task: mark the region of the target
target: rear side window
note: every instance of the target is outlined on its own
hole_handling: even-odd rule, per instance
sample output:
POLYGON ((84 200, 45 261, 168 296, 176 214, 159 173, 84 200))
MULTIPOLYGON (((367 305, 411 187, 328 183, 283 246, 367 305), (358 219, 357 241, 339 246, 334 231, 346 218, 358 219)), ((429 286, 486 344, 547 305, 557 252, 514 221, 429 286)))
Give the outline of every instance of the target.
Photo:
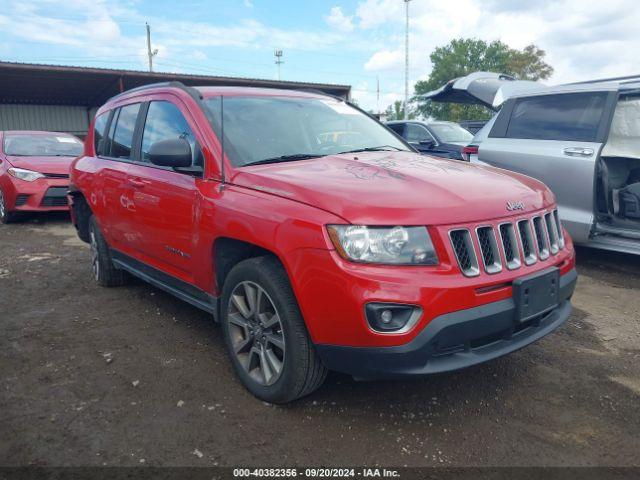
POLYGON ((95 151, 98 156, 105 154, 104 147, 105 149, 105 141, 104 137, 105 133, 105 129, 107 124, 109 114, 108 112, 100 115, 95 119, 94 126, 94 145, 95 151))
POLYGON ((527 139, 583 141, 587 142, 596 141, 600 123, 607 96, 607 92, 590 93, 577 93, 539 96, 517 99, 506 132, 506 138, 527 139))
POLYGON ((148 162, 150 147, 155 143, 160 141, 179 138, 183 138, 188 141, 191 147, 192 155, 192 165, 195 166, 203 167, 203 159, 202 152, 191 129, 182 113, 177 106, 172 103, 165 101, 154 101, 149 104, 142 141, 142 160, 148 162))
POLYGON ((108 156, 115 158, 126 159, 132 159, 133 136, 138 114, 140 108, 140 104, 132 104, 120 108, 115 113, 112 120, 109 135, 109 152, 108 156))

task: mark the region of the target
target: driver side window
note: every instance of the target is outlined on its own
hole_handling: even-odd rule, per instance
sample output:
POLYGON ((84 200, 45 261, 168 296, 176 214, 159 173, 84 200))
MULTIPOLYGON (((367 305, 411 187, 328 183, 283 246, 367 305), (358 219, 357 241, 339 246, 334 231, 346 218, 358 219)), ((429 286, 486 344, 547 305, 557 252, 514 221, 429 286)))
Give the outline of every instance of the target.
POLYGON ((417 124, 406 124, 406 140, 411 143, 430 142, 435 141, 431 135, 424 126, 417 124))
POLYGON ((149 151, 152 144, 160 141, 181 138, 185 139, 190 143, 192 154, 192 166, 197 167, 204 167, 203 153, 194 135, 185 118, 176 105, 167 101, 152 101, 149 105, 143 133, 141 153, 142 161, 149 162, 149 151))

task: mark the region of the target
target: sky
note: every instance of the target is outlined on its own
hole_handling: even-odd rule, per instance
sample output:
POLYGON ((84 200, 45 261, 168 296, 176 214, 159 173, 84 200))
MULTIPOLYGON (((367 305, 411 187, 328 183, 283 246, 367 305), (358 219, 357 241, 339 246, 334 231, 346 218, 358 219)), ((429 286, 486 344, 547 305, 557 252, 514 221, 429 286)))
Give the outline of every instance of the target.
MULTIPOLYGON (((153 48, 159 50, 153 62, 156 71, 276 79, 278 74, 274 59, 274 49, 283 49, 281 79, 352 85, 352 96, 366 109, 381 110, 404 95, 404 58, 405 4, 404 0, 278 0, 212 0, 208 1, 128 0, 68 0, 61 2, 46 0, 0 0, 0 60, 10 61, 147 70, 145 21, 151 25, 153 48)), ((547 83, 552 84, 640 73, 638 62, 640 47, 640 8, 636 0, 429 0, 411 0, 409 4, 410 20, 410 93, 415 82, 428 77, 431 67, 429 56, 433 49, 461 37, 503 41, 515 49, 534 43, 547 52, 547 61, 556 71, 547 83)))

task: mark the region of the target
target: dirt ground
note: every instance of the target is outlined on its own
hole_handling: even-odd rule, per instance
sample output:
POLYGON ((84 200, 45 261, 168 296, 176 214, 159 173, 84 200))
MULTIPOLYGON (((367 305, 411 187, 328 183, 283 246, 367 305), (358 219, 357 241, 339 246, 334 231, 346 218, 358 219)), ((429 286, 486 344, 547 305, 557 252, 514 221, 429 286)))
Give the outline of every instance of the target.
POLYGON ((415 381, 362 383, 334 373, 318 392, 290 406, 276 407, 256 400, 236 381, 222 345, 220 329, 202 312, 142 282, 115 289, 98 288, 91 279, 89 248, 78 240, 66 216, 47 216, 0 228, 0 465, 74 466, 79 465, 236 466, 357 465, 414 466, 447 465, 640 465, 640 258, 585 249, 578 250, 579 283, 574 299, 574 313, 564 327, 528 348, 493 362, 464 371, 415 381))

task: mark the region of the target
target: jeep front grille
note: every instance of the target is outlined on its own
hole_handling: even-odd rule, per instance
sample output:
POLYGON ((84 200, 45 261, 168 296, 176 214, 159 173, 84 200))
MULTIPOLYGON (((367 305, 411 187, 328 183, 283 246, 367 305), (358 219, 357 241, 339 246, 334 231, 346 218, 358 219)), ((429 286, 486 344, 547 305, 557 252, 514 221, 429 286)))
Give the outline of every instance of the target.
POLYGON ((547 259, 551 256, 556 255, 565 245, 557 210, 528 218, 520 219, 515 222, 505 222, 498 225, 482 225, 471 228, 456 228, 449 232, 450 239, 456 259, 461 270, 465 276, 472 277, 480 274, 480 259, 484 272, 491 274, 500 273, 503 269, 503 262, 508 270, 515 270, 522 267, 523 263, 528 266, 547 259))
POLYGON ((505 256, 506 265, 509 270, 513 270, 519 268, 521 264, 520 253, 513 224, 509 223, 504 223, 499 226, 500 235, 505 256))
POLYGON ((546 230, 541 217, 537 216, 533 218, 533 222, 535 234, 539 257, 542 261, 549 257, 549 253, 548 242, 545 230, 546 230))
POLYGON ((492 274, 502 271, 502 264, 500 254, 493 227, 489 226, 484 226, 482 227, 478 227, 476 231, 485 270, 487 273, 492 274))
POLYGON ((470 232, 466 229, 460 229, 456 230, 452 230, 449 235, 460 268, 464 275, 470 277, 479 275, 480 271, 479 270, 478 262, 470 232))

